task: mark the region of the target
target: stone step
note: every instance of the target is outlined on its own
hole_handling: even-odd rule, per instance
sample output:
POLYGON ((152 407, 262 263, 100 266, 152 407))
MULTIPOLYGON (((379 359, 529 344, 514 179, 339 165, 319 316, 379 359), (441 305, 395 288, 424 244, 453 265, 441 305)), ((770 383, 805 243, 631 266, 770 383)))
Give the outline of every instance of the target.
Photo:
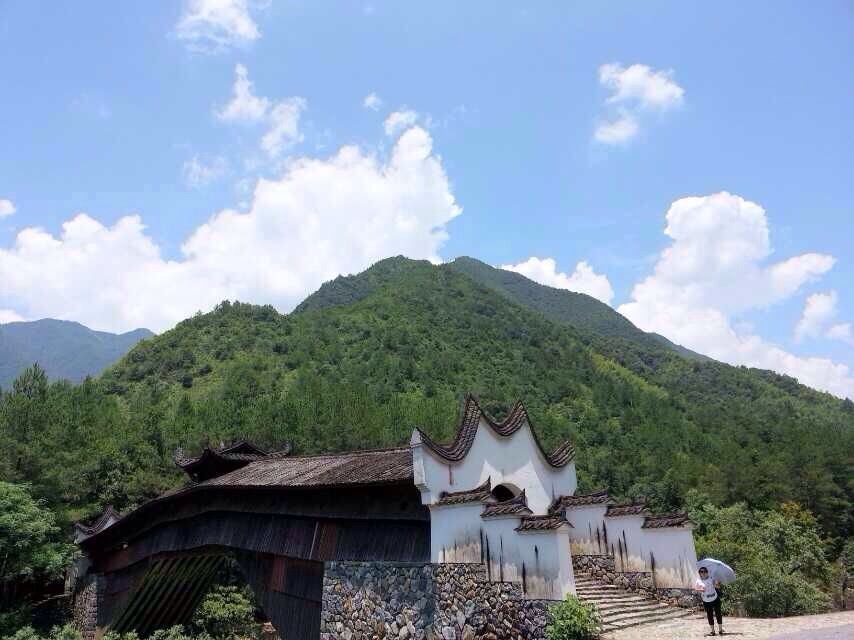
POLYGON ((627 602, 654 601, 651 599, 645 598, 641 596, 630 593, 616 593, 614 594, 591 595, 589 594, 578 594, 579 600, 598 602, 611 602, 615 601, 620 602, 627 602))
POLYGON ((618 617, 611 616, 606 619, 603 617, 603 631, 605 632, 637 626, 678 619, 689 616, 691 612, 687 610, 683 610, 675 608, 670 608, 673 610, 666 612, 657 612, 633 613, 618 617))
POLYGON ((677 619, 691 615, 691 611, 668 605, 651 598, 626 590, 613 584, 601 582, 595 577, 579 572, 576 576, 576 587, 578 598, 597 607, 603 622, 603 632, 677 619))
POLYGON ((629 603, 620 602, 608 603, 595 603, 597 608, 601 613, 610 612, 637 611, 645 610, 656 611, 669 611, 673 608, 665 604, 650 600, 642 600, 644 601, 629 603))

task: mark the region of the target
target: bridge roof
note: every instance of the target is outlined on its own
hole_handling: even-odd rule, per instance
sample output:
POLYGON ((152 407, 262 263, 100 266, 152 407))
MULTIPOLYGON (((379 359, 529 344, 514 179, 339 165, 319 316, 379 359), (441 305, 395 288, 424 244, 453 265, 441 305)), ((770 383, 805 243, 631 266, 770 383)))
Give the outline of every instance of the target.
POLYGON ((253 462, 244 467, 204 482, 198 486, 292 487, 296 488, 365 485, 413 481, 412 453, 409 447, 396 448, 304 456, 270 456, 253 462))

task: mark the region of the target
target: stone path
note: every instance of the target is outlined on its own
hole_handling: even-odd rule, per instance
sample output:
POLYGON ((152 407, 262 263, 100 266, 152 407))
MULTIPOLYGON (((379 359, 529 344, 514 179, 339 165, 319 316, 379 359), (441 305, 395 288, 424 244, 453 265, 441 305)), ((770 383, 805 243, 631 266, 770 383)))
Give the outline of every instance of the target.
MULTIPOLYGON (((854 611, 820 615, 770 619, 750 618, 724 618, 725 637, 731 637, 735 640, 849 640, 854 637, 854 611)), ((692 638, 701 638, 708 630, 705 614, 697 614, 687 618, 649 624, 611 632, 604 635, 602 640, 686 640, 692 638)))

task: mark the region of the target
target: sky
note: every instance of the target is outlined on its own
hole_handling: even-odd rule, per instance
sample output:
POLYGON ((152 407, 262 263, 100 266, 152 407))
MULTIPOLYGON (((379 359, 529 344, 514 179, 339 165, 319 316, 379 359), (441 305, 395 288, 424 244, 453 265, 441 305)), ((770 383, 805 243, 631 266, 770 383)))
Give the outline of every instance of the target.
POLYGON ((138 3, 0 0, 0 323, 54 316, 116 333, 143 326, 158 332, 225 299, 271 304, 285 313, 325 281, 397 254, 440 262, 465 254, 524 274, 541 283, 593 295, 649 331, 728 363, 776 370, 838 396, 854 398, 854 85, 854 5, 847 1, 803 2, 442 2, 429 3, 226 0, 138 3))

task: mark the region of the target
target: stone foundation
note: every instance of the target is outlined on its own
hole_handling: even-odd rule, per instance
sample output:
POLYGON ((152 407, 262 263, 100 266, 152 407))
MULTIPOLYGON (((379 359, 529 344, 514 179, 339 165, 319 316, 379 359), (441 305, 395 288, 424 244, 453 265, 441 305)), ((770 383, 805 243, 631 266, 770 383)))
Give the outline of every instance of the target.
POLYGON ((72 599, 71 612, 73 625, 81 634, 85 640, 91 640, 95 638, 98 621, 98 606, 103 594, 103 579, 97 575, 89 575, 77 581, 72 599))
POLYGON ((657 588, 652 572, 620 572, 616 570, 614 557, 609 555, 573 555, 573 567, 575 571, 580 571, 592 576, 604 583, 613 584, 625 590, 675 606, 691 609, 700 606, 700 600, 697 594, 689 589, 665 588, 657 588))
POLYGON ((328 562, 324 577, 321 640, 372 640, 376 638, 396 638, 404 640, 538 640, 543 638, 549 601, 525 599, 520 585, 488 581, 484 566, 477 564, 423 564, 328 562))

